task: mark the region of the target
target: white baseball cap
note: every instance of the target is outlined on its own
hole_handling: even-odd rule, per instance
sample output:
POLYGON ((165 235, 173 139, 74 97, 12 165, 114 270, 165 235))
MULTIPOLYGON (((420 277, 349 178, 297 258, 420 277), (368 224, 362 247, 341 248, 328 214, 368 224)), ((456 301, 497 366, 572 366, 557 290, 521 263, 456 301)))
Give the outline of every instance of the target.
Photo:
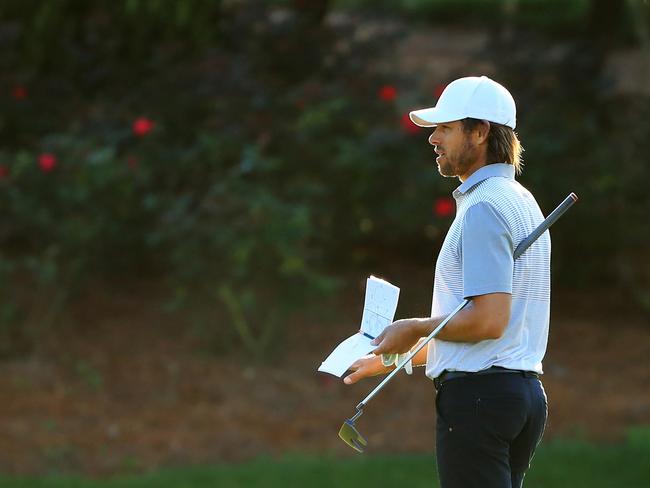
POLYGON ((435 107, 426 108, 410 112, 410 119, 417 125, 421 127, 431 127, 441 123, 456 121, 468 118, 474 118, 508 126, 515 130, 516 122, 516 107, 514 99, 508 90, 500 84, 485 76, 479 77, 464 77, 451 82, 443 91, 435 107))

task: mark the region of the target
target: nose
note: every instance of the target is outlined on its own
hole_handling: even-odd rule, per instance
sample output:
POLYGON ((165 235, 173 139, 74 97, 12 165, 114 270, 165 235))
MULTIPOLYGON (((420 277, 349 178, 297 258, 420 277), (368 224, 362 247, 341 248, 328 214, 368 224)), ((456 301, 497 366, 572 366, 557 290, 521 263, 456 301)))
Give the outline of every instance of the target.
POLYGON ((437 128, 436 128, 429 137, 428 140, 429 143, 433 146, 440 145, 440 139, 438 134, 437 133, 437 128))

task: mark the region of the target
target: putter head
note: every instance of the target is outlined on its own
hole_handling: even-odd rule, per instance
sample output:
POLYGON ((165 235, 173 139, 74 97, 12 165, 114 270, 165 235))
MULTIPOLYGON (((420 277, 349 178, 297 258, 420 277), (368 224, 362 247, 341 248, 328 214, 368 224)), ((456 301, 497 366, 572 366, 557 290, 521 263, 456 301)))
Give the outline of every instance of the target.
POLYGON ((354 449, 361 453, 364 451, 365 446, 367 446, 367 440, 359 433, 354 424, 354 421, 348 418, 342 425, 339 433, 339 437, 347 444, 354 449))

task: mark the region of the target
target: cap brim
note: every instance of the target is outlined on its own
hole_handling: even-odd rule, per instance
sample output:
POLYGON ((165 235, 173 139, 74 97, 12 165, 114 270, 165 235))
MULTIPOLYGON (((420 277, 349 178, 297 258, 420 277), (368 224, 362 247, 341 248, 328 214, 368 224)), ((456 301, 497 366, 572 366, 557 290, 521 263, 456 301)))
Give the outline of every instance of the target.
POLYGON ((423 127, 433 127, 440 123, 453 122, 451 121, 459 120, 457 116, 447 114, 435 107, 432 107, 409 112, 409 116, 412 122, 418 126, 423 127))

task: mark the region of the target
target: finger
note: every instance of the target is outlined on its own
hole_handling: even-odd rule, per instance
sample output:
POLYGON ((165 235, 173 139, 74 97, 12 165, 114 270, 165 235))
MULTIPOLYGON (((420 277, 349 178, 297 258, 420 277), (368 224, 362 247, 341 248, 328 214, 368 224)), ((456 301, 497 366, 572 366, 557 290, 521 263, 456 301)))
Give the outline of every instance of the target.
POLYGON ((371 345, 376 345, 380 344, 383 340, 385 335, 385 331, 384 330, 381 334, 371 341, 371 345))
POLYGON ((359 371, 356 371, 345 377, 343 381, 346 385, 350 385, 355 383, 361 379, 361 375, 359 371))
POLYGON ((377 356, 386 353, 388 353, 386 346, 383 342, 377 346, 372 352, 373 354, 377 356))

